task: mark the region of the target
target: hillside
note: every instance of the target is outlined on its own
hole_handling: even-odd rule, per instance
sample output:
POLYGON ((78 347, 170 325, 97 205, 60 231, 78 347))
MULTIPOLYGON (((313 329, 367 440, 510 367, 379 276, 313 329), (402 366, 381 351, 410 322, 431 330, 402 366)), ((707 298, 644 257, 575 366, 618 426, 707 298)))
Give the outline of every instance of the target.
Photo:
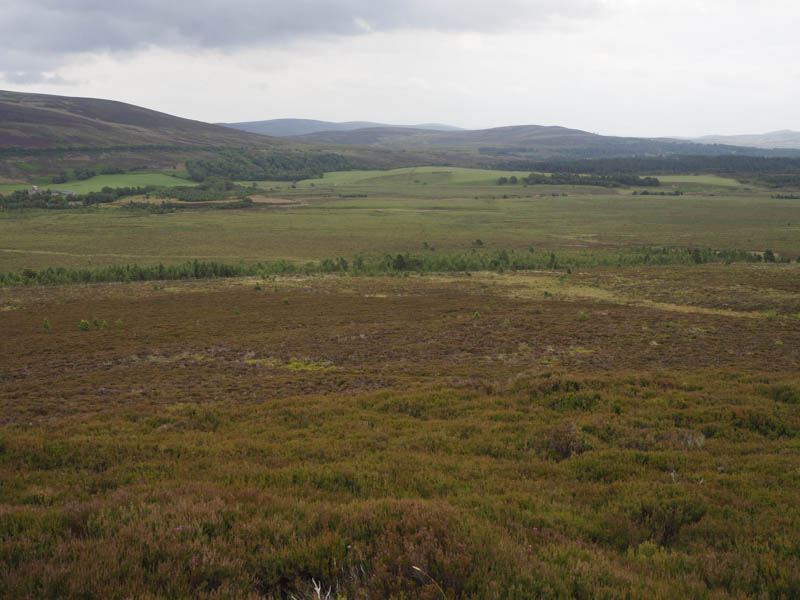
MULTIPOLYGON (((189 160, 216 160, 223 149, 247 149, 258 152, 332 154, 346 156, 352 164, 364 168, 387 168, 429 164, 445 164, 457 159, 438 152, 402 152, 389 149, 336 145, 268 136, 183 118, 117 101, 0 91, 0 177, 21 182, 71 169, 112 170, 147 170, 179 167, 189 160)), ((463 163, 471 167, 475 162, 461 158, 463 163)))
POLYGON ((459 131, 459 128, 448 125, 434 123, 413 125, 391 125, 365 121, 333 122, 308 119, 274 119, 270 120, 232 123, 218 123, 224 126, 244 131, 265 135, 281 137, 304 135, 323 132, 345 132, 369 128, 389 128, 405 130, 411 129, 443 131, 459 131))
MULTIPOLYGON (((15 181, 30 181, 36 177, 53 176, 65 170, 85 169, 103 172, 181 168, 188 160, 218 161, 229 149, 275 155, 290 153, 337 155, 333 163, 359 168, 393 168, 424 165, 476 167, 495 166, 524 169, 533 161, 612 157, 682 155, 800 156, 800 150, 770 150, 667 139, 628 138, 599 135, 575 129, 532 125, 503 127, 481 130, 436 130, 441 125, 423 125, 413 128, 388 126, 360 127, 368 122, 335 123, 294 119, 259 122, 284 133, 299 128, 321 127, 360 128, 283 137, 274 137, 179 117, 116 101, 0 91, 0 177, 15 181)), ((279 160, 277 156, 268 158, 246 157, 236 170, 256 176, 244 163, 279 160)))
POLYGON ((760 134, 734 135, 711 135, 693 139, 692 141, 705 144, 728 144, 758 148, 771 149, 775 148, 800 149, 800 132, 788 130, 781 130, 760 134))
POLYGON ((0 148, 49 148, 163 145, 174 146, 216 146, 227 145, 268 147, 289 145, 285 141, 256 135, 198 121, 183 118, 116 101, 0 91, 0 148))
POLYGON ((734 154, 775 156, 800 154, 796 151, 763 150, 745 147, 714 144, 702 144, 677 140, 606 136, 555 126, 522 125, 481 130, 448 132, 389 128, 369 128, 346 132, 323 132, 298 136, 293 139, 311 142, 404 149, 477 153, 489 157, 496 157, 542 159, 656 155, 725 155, 734 154))

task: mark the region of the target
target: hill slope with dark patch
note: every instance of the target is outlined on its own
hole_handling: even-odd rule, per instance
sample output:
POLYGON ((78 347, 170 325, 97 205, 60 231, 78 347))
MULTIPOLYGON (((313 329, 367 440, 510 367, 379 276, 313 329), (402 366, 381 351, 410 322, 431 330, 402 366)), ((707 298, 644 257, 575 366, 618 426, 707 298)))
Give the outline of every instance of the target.
POLYGON ((0 91, 0 148, 54 148, 136 146, 154 145, 159 146, 247 146, 268 147, 289 145, 286 141, 183 118, 116 101, 0 91))

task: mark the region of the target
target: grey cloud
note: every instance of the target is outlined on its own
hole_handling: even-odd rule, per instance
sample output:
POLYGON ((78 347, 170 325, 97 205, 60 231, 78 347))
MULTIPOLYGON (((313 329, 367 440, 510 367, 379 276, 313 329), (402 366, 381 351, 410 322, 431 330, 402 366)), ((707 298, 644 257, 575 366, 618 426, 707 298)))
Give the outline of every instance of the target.
POLYGON ((31 79, 66 62, 74 55, 84 52, 136 50, 147 46, 216 49, 276 44, 303 37, 362 35, 366 33, 416 29, 447 31, 499 31, 519 26, 534 29, 559 17, 574 19, 595 17, 606 9, 603 0, 349 0, 197 0, 191 3, 159 0, 130 0, 118 3, 105 0, 6 0, 0 18, 0 71, 11 77, 31 79))

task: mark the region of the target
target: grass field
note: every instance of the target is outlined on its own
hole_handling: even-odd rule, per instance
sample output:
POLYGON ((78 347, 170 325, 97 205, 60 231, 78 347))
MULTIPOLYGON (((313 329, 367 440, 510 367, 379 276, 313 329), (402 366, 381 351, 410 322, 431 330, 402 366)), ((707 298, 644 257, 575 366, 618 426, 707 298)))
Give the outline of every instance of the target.
POLYGON ((791 313, 800 309, 800 279, 797 265, 718 266, 598 270, 562 278, 552 274, 476 274, 471 277, 355 278, 329 277, 198 282, 0 290, 3 372, 0 382, 0 537, 0 594, 4 597, 219 597, 314 598, 313 581, 348 598, 692 598, 796 597, 800 590, 798 563, 800 416, 800 328, 791 313))
POLYGON ((735 188, 742 187, 742 184, 733 177, 723 177, 715 175, 657 175, 658 179, 664 184, 690 184, 708 186, 718 186, 735 188))
MULTIPOLYGON (((266 198, 289 199, 299 204, 282 207, 263 205, 246 210, 216 211, 187 211, 161 215, 126 211, 114 206, 82 211, 19 211, 0 213, 0 271, 56 266, 79 267, 134 262, 143 264, 172 263, 197 258, 229 262, 285 259, 299 262, 337 256, 351 257, 358 253, 419 251, 426 247, 444 251, 465 251, 479 238, 487 248, 579 250, 640 245, 694 246, 762 251, 769 249, 794 258, 799 253, 800 207, 796 201, 772 199, 768 190, 731 190, 723 195, 716 186, 674 197, 633 196, 630 189, 611 190, 581 186, 497 186, 496 172, 434 167, 411 170, 336 173, 298 183, 260 183, 261 192, 266 198)), ((162 181, 168 176, 152 175, 162 181)))
MULTIPOLYGON (((42 189, 63 190, 72 190, 80 194, 101 190, 105 187, 142 187, 150 185, 159 186, 196 185, 196 183, 180 178, 164 174, 160 173, 131 173, 111 175, 99 175, 85 180, 73 181, 61 184, 54 184, 40 185, 42 189)), ((30 189, 30 184, 0 183, 0 193, 7 193, 11 191, 30 189)))

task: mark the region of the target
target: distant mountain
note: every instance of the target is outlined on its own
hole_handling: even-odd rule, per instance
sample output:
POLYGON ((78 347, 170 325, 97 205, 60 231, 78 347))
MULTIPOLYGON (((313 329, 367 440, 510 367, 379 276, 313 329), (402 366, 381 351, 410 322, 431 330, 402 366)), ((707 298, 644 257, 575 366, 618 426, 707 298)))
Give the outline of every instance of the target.
POLYGON ((565 127, 528 125, 476 130, 461 130, 443 125, 429 124, 412 127, 382 126, 367 122, 335 123, 297 119, 284 119, 261 122, 261 131, 269 124, 273 133, 285 134, 302 128, 337 127, 341 129, 287 137, 270 136, 183 118, 116 101, 0 91, 0 176, 21 179, 57 173, 62 169, 93 168, 98 165, 127 169, 176 167, 190 159, 217 159, 226 148, 246 148, 285 152, 335 153, 364 168, 386 168, 421 165, 441 165, 479 167, 495 165, 525 169, 531 161, 613 157, 683 155, 800 156, 800 149, 768 149, 677 140, 604 136, 565 127))
POLYGON ((459 131, 458 127, 433 123, 407 126, 401 125, 390 125, 364 121, 332 122, 308 119, 272 119, 272 120, 218 124, 226 127, 259 134, 280 137, 296 136, 331 131, 344 132, 367 128, 392 128, 449 131, 459 131))
POLYGON ((592 158, 626 156, 669 155, 727 155, 736 154, 766 156, 800 156, 800 151, 757 149, 750 147, 698 143, 681 140, 604 136, 584 131, 555 126, 523 125, 478 130, 434 131, 420 129, 379 127, 340 131, 317 132, 291 138, 309 142, 388 148, 398 150, 418 150, 471 153, 496 159, 500 157, 524 159, 592 158))
POLYGON ((788 130, 781 130, 760 134, 728 135, 710 135, 697 138, 692 138, 692 141, 705 144, 726 144, 758 148, 771 149, 783 148, 800 149, 800 132, 788 130))
POLYGON ((117 101, 0 91, 0 148, 47 148, 163 145, 174 146, 250 146, 267 147, 288 145, 285 140, 255 135, 220 126, 178 117, 117 101))

